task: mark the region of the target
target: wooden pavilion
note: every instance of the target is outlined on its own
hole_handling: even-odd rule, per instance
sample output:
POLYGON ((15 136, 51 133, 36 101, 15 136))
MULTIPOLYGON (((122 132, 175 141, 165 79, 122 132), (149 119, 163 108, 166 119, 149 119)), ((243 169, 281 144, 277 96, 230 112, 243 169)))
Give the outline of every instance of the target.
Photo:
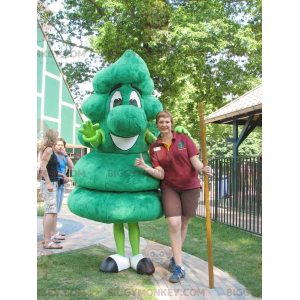
POLYGON ((262 127, 262 84, 229 103, 211 114, 205 118, 205 123, 226 124, 233 124, 233 139, 226 139, 227 142, 233 143, 233 157, 238 157, 238 148, 241 144, 252 131, 258 126, 262 127), (238 126, 243 125, 243 129, 240 135, 238 135, 238 126))

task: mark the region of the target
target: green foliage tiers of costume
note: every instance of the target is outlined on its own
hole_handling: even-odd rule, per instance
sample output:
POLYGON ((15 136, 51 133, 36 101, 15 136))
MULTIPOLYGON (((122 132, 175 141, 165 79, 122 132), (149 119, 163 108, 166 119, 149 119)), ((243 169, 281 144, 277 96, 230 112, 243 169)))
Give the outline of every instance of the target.
POLYGON ((148 149, 148 144, 156 140, 153 120, 162 107, 158 99, 152 96, 154 85, 146 65, 142 58, 129 49, 113 65, 97 73, 93 80, 93 86, 95 93, 85 100, 82 106, 83 113, 90 119, 79 130, 79 139, 83 145, 93 148, 91 152, 80 159, 75 165, 73 178, 78 186, 73 190, 68 199, 68 206, 72 212, 82 217, 105 223, 114 223, 114 233, 118 255, 109 257, 102 263, 100 270, 106 272, 118 272, 129 267, 129 260, 124 257, 124 232, 123 223, 129 223, 129 234, 133 256, 130 260, 130 266, 140 273, 152 274, 154 270, 153 264, 139 253, 139 242, 140 236, 138 222, 152 220, 159 218, 163 215, 162 205, 160 200, 159 181, 133 165, 135 160, 141 152, 147 165, 151 165, 148 149))
POLYGON ((94 94, 89 97, 82 105, 82 109, 85 115, 92 121, 84 125, 80 131, 84 133, 79 136, 80 141, 86 146, 91 147, 88 140, 98 146, 91 152, 77 162, 74 169, 74 181, 79 185, 69 197, 68 202, 69 207, 72 212, 86 218, 106 223, 141 221, 152 220, 163 216, 158 192, 159 181, 145 172, 134 167, 135 158, 142 152, 146 162, 150 165, 150 158, 148 153, 147 140, 151 135, 147 125, 163 107, 157 98, 151 96, 154 88, 153 83, 146 65, 142 59, 132 51, 128 50, 123 56, 112 65, 96 74, 93 81, 94 94), (112 205, 112 199, 117 199, 117 205, 112 205), (99 123, 99 130, 94 124, 99 123))

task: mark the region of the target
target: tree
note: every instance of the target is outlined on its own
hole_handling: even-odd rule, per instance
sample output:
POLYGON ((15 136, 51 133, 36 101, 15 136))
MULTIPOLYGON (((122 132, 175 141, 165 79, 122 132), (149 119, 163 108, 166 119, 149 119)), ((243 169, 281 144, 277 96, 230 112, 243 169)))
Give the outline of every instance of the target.
MULTIPOLYGON (((46 11, 42 5, 37 8, 41 21, 51 25, 52 29, 47 32, 50 43, 59 43, 58 54, 69 53, 76 46, 86 51, 87 57, 84 63, 65 64, 62 68, 73 91, 78 93, 78 84, 92 78, 97 70, 114 62, 128 49, 132 49, 142 57, 147 64, 160 100, 166 109, 170 109, 177 121, 188 128, 196 139, 199 134, 199 127, 197 102, 203 102, 206 114, 223 106, 229 97, 234 98, 243 94, 261 83, 261 0, 240 1, 192 0, 178 1, 156 0, 113 0, 109 1, 91 0, 64 0, 63 9, 56 14, 46 11)), ((210 134, 214 139, 215 130, 211 129, 210 134)))
MULTIPOLYGON (((217 127, 220 135, 218 138, 211 139, 211 135, 208 135, 207 142, 207 153, 208 157, 232 157, 233 151, 233 147, 232 143, 226 142, 225 139, 228 138, 232 138, 232 126, 228 125, 217 124, 213 124, 209 126, 217 127)), ((258 156, 261 152, 262 128, 257 126, 249 135, 238 148, 238 156, 258 156)), ((239 135, 242 130, 242 126, 239 126, 239 135)))

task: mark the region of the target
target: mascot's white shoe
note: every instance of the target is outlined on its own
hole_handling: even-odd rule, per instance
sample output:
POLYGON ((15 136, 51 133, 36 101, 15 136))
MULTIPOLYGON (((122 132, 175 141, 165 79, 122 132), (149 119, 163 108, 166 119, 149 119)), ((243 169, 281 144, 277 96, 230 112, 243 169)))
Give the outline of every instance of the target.
POLYGON ((152 262, 149 258, 145 257, 141 254, 137 254, 139 255, 131 256, 130 259, 130 265, 138 274, 142 274, 151 275, 155 272, 155 268, 152 262))
POLYGON ((127 257, 122 256, 118 254, 113 254, 115 255, 111 255, 104 260, 101 265, 99 270, 102 272, 104 272, 117 273, 127 269, 131 267, 130 266, 129 258, 127 257))

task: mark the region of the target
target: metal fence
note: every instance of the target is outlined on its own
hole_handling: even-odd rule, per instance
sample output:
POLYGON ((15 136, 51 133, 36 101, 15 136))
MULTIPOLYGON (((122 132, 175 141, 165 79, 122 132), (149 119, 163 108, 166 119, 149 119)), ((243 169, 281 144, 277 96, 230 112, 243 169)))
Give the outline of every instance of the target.
MULTIPOLYGON (((208 163, 212 169, 213 174, 209 178, 209 194, 211 219, 225 224, 257 234, 262 236, 262 156, 254 157, 220 158, 209 159, 208 163)), ((206 217, 206 212, 203 191, 205 190, 201 188, 200 198, 197 210, 197 215, 201 217, 206 217)), ((203 181, 201 176, 201 181, 203 181)))

